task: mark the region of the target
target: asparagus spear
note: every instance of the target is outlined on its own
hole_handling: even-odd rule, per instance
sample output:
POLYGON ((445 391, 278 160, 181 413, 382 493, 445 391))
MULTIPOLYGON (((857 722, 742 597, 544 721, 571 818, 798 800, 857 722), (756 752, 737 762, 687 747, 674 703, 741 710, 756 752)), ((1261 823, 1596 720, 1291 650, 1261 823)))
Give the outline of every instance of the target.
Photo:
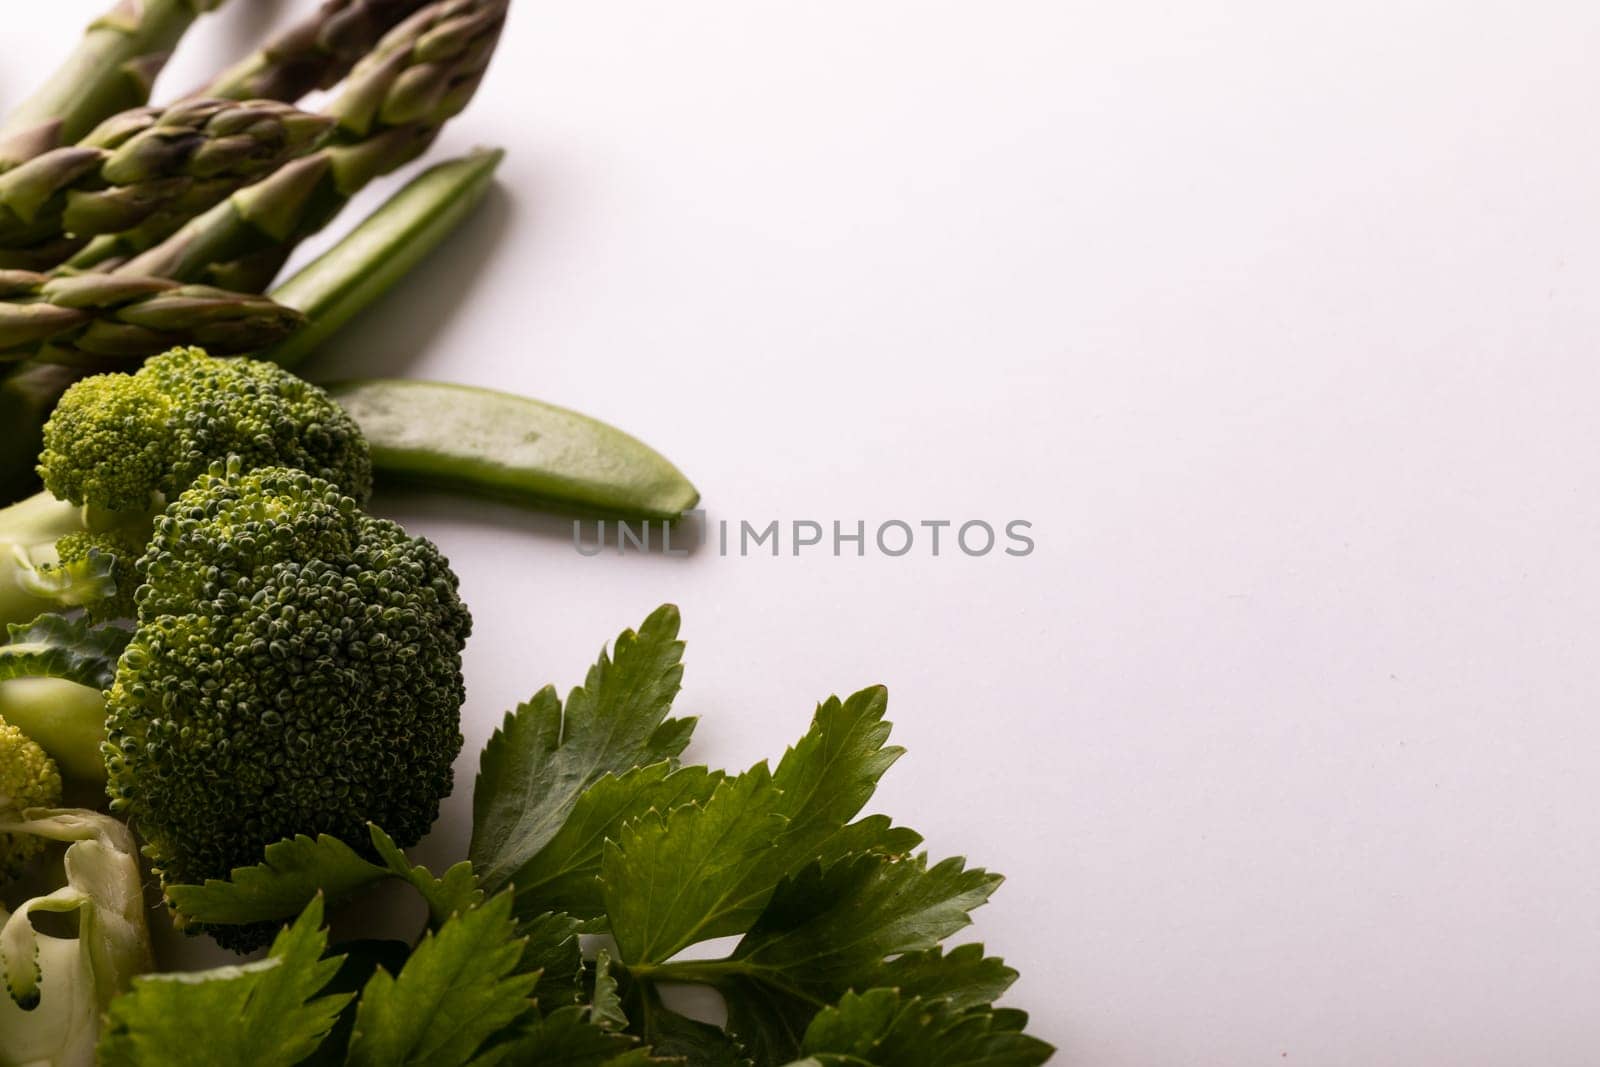
POLYGON ((121 265, 116 271, 188 281, 225 280, 231 288, 262 290, 296 245, 328 223, 362 186, 419 156, 436 137, 442 125, 467 105, 482 79, 502 29, 509 0, 436 0, 396 27, 352 72, 344 90, 329 112, 337 123, 334 143, 285 166, 266 179, 236 193, 186 225, 161 244, 121 265))
POLYGON ((0 175, 0 248, 22 249, 59 244, 62 237, 112 233, 136 227, 173 229, 235 190, 317 147, 330 131, 334 120, 271 101, 241 102, 207 99, 182 103, 166 109, 146 108, 129 110, 104 122, 77 145, 50 150, 0 175))
MULTIPOLYGON (((192 96, 196 98, 261 99, 294 101, 311 90, 333 86, 400 21, 422 7, 427 0, 327 0, 319 9, 216 78, 192 96)), ((184 222, 212 204, 206 203, 180 217, 96 237, 81 248, 66 247, 66 266, 72 270, 112 270, 165 239, 184 222)), ((41 270, 65 258, 58 247, 27 258, 0 255, 0 265, 41 270)), ((272 261, 264 267, 274 271, 281 261, 272 261)))
POLYGON ((0 170, 57 146, 76 142, 102 120, 147 101, 152 83, 180 38, 198 16, 220 5, 223 0, 120 0, 112 10, 91 24, 76 50, 44 85, 15 109, 0 127, 0 170))
POLYGON ((219 75, 195 96, 293 101, 314 89, 329 88, 343 78, 363 55, 399 22, 422 6, 427 0, 327 0, 316 12, 276 37, 253 54, 219 75))
POLYGON ((0 271, 0 362, 30 360, 95 369, 124 367, 178 345, 197 344, 217 354, 247 353, 280 340, 304 324, 304 316, 265 297, 230 292, 158 278, 100 274, 57 278, 26 271, 0 271))

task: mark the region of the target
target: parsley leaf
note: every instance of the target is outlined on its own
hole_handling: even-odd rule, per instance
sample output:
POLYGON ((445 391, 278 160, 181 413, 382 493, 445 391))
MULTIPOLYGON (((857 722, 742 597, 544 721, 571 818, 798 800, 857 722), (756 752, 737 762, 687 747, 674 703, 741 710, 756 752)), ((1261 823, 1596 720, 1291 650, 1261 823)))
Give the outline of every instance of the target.
POLYGON ((228 879, 209 879, 202 885, 173 885, 164 894, 184 922, 231 925, 283 920, 298 914, 319 894, 331 901, 341 901, 375 882, 394 876, 412 884, 429 905, 431 924, 436 928, 452 914, 475 905, 483 896, 469 862, 462 861, 437 878, 424 867, 410 865, 392 839, 379 827, 368 824, 373 848, 384 864, 372 863, 339 838, 324 834, 314 838, 302 835, 266 846, 262 864, 234 869, 228 879))
POLYGON ((622 829, 619 841, 607 841, 602 867, 606 911, 612 932, 628 965, 665 962, 689 945, 716 936, 730 915, 741 914, 770 891, 772 882, 764 876, 786 821, 777 810, 781 801, 764 764, 745 774, 719 783, 706 805, 684 805, 662 816, 654 811, 622 829))
POLYGON ((606 774, 621 776, 637 767, 674 759, 687 745, 695 720, 665 718, 680 687, 682 643, 677 640, 680 619, 676 608, 667 604, 652 614, 636 632, 627 631, 617 638, 611 658, 603 652, 582 686, 571 691, 564 712, 553 688, 547 687, 508 716, 484 749, 474 793, 474 823, 469 855, 491 893, 518 879, 519 873, 560 831, 584 791, 606 774))
POLYGON ((570 1006, 545 1016, 514 1042, 499 1047, 485 1058, 485 1063, 513 1065, 536 1064, 540 1067, 642 1067, 663 1062, 652 1058, 650 1052, 641 1046, 636 1038, 594 1025, 589 1021, 587 1008, 570 1006))
POLYGON ((611 930, 629 963, 663 963, 693 943, 745 931, 758 915, 781 877, 818 858, 868 849, 900 854, 920 839, 877 816, 849 825, 902 749, 885 745, 891 726, 885 721, 886 691, 875 686, 841 701, 834 697, 818 707, 809 732, 783 756, 774 774, 763 762, 737 778, 719 782, 708 801, 681 805, 663 815, 650 812, 622 829, 616 840, 607 843, 601 866, 604 904, 611 930))
POLYGON ((821 1012, 806 1032, 802 1049, 807 1057, 791 1067, 897 1067, 914 1064, 918 1067, 1035 1067, 1051 1058, 1053 1047, 1020 1032, 1027 1019, 1021 1013, 981 1009, 960 1011, 947 1001, 907 998, 895 989, 875 989, 859 994, 847 994, 838 1005, 821 1012))
POLYGON ((517 934, 526 944, 518 970, 524 973, 536 973, 540 976, 533 996, 540 1010, 546 1012, 578 1002, 581 997, 584 968, 579 937, 580 924, 570 916, 560 913, 547 913, 518 922, 517 934))
POLYGON ((131 990, 112 1001, 97 1060, 109 1067, 197 1067, 218 1063, 248 1063, 256 1067, 288 1067, 312 1054, 350 998, 349 993, 316 997, 339 970, 342 958, 323 959, 327 936, 322 927, 323 908, 320 898, 314 899, 295 923, 277 936, 266 960, 207 971, 149 975, 134 979, 131 990))
POLYGON ((906 953, 880 966, 871 975, 861 978, 861 985, 898 988, 903 995, 946 1000, 960 1011, 989 1004, 999 999, 1014 982, 1019 974, 997 957, 984 957, 982 944, 964 944, 946 953, 937 948, 906 953))
POLYGON ((768 1062, 781 1062, 798 1051, 798 1039, 820 1006, 848 991, 881 984, 892 975, 915 980, 925 989, 954 987, 975 969, 968 954, 945 957, 915 956, 913 964, 884 963, 889 957, 925 952, 970 923, 969 912, 987 901, 1002 879, 980 869, 966 869, 960 859, 945 860, 929 869, 925 857, 902 860, 868 854, 825 868, 816 863, 780 885, 762 916, 728 959, 709 973, 728 1005, 730 1031, 768 1062))
POLYGON ((653 810, 664 812, 691 801, 705 802, 723 776, 704 767, 675 768, 665 761, 633 769, 619 776, 608 773, 597 780, 577 798, 570 815, 552 839, 518 871, 515 882, 519 911, 536 907, 559 910, 583 919, 597 919, 604 911, 599 877, 605 841, 618 835, 622 826, 653 810))
POLYGON ((611 1030, 622 1030, 629 1024, 623 1009, 616 978, 611 972, 611 956, 603 949, 599 949, 595 964, 594 990, 590 1007, 590 1021, 601 1028, 611 1030))
POLYGON ((448 1067, 469 1063, 486 1041, 530 1010, 529 998, 538 976, 517 972, 525 945, 515 937, 509 894, 501 894, 480 906, 454 916, 418 944, 396 977, 381 969, 374 973, 362 992, 346 1063, 355 1067, 400 1067, 409 1063, 448 1067))
POLYGON ((169 885, 165 898, 184 920, 223 925, 242 924, 278 920, 298 914, 319 893, 336 902, 389 875, 388 871, 364 858, 341 839, 324 834, 315 838, 301 835, 266 846, 262 864, 234 869, 228 879, 209 879, 202 885, 169 885))

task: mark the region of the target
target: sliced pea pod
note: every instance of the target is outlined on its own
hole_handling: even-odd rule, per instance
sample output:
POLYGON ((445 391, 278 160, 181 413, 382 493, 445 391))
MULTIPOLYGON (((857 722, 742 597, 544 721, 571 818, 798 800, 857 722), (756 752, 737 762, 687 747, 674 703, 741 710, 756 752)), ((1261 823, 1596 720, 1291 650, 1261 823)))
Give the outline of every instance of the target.
POLYGON ((373 463, 380 482, 410 484, 494 498, 528 506, 637 519, 674 519, 698 503, 699 492, 669 460, 637 439, 593 418, 536 400, 476 387, 411 380, 367 380, 332 384, 326 388, 357 422, 371 444, 373 463))

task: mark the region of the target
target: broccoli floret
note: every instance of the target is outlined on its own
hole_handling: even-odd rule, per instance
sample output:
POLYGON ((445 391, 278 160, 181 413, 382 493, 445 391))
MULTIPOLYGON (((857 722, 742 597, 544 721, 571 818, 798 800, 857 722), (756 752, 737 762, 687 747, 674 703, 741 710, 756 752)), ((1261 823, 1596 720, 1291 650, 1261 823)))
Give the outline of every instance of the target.
POLYGON ((245 470, 276 465, 305 470, 340 487, 346 494, 364 503, 372 489, 372 470, 366 440, 352 419, 326 393, 274 364, 246 359, 216 359, 197 348, 178 348, 146 361, 137 373, 99 375, 77 383, 67 391, 46 424, 39 471, 48 491, 61 499, 116 511, 145 510, 154 495, 172 501, 215 462, 237 455, 245 470))
MULTIPOLYGON (((0 812, 19 813, 27 809, 54 807, 61 802, 62 780, 54 761, 18 728, 0 718, 0 812)), ((13 879, 20 873, 25 863, 44 848, 44 841, 38 837, 0 833, 0 884, 13 879)))
POLYGON ((110 511, 144 510, 170 471, 175 427, 174 412, 179 396, 163 393, 152 375, 100 374, 72 385, 58 403, 44 429, 45 439, 39 470, 47 489, 57 498, 81 505, 90 501, 110 511))
MULTIPOLYGON (((152 542, 137 563, 137 625, 107 697, 105 757, 112 810, 136 825, 163 884, 196 883, 260 861, 266 845, 297 834, 331 833, 353 844, 365 842, 367 822, 383 825, 402 846, 414 843, 428 830, 452 784, 452 764, 460 748, 461 652, 472 625, 448 563, 432 544, 360 511, 356 501, 322 478, 282 467, 246 471, 236 462, 199 477, 156 522, 152 542)), ((259 940, 260 930, 229 928, 211 931, 225 944, 245 948, 259 940)))
POLYGON ((304 470, 329 481, 361 503, 371 494, 372 470, 367 442, 352 419, 327 394, 275 365, 246 359, 214 359, 195 347, 155 356, 134 374, 107 374, 86 379, 69 388, 47 424, 39 469, 48 491, 0 511, 0 626, 27 621, 42 612, 84 607, 96 621, 132 617, 132 564, 148 541, 151 517, 216 462, 235 455, 244 469, 278 465, 304 470))

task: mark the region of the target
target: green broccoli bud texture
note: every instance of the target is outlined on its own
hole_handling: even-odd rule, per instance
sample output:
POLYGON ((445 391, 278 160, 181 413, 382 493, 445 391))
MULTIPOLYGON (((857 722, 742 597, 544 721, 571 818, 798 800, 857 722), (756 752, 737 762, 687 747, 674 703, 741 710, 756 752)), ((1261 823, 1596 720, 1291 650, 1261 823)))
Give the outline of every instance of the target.
MULTIPOLYGON (((384 826, 401 845, 414 844, 428 830, 452 784, 452 764, 460 749, 461 652, 472 624, 447 561, 433 544, 360 511, 357 501, 326 480, 300 470, 272 467, 253 470, 234 459, 200 477, 156 520, 153 539, 136 565, 137 630, 122 657, 107 700, 105 756, 112 810, 138 828, 153 866, 165 883, 197 883, 261 861, 264 846, 297 834, 330 833, 361 847, 368 821, 384 826)), ((219 942, 247 948, 262 931, 218 930, 219 942)))
MULTIPOLYGON (((62 780, 54 761, 19 729, 0 718, 0 812, 19 813, 29 809, 54 807, 61 802, 62 780)), ((44 849, 46 843, 41 838, 23 835, 0 833, 0 884, 15 878, 29 859, 44 849)))
POLYGON ((367 443, 355 423, 326 393, 274 364, 246 359, 216 359, 197 348, 179 348, 149 359, 136 374, 102 374, 74 384, 62 398, 45 427, 39 472, 48 490, 62 500, 118 511, 146 510, 155 495, 172 501, 214 463, 236 455, 244 470, 276 465, 304 470, 334 484, 361 503, 371 495, 372 471, 367 443))

